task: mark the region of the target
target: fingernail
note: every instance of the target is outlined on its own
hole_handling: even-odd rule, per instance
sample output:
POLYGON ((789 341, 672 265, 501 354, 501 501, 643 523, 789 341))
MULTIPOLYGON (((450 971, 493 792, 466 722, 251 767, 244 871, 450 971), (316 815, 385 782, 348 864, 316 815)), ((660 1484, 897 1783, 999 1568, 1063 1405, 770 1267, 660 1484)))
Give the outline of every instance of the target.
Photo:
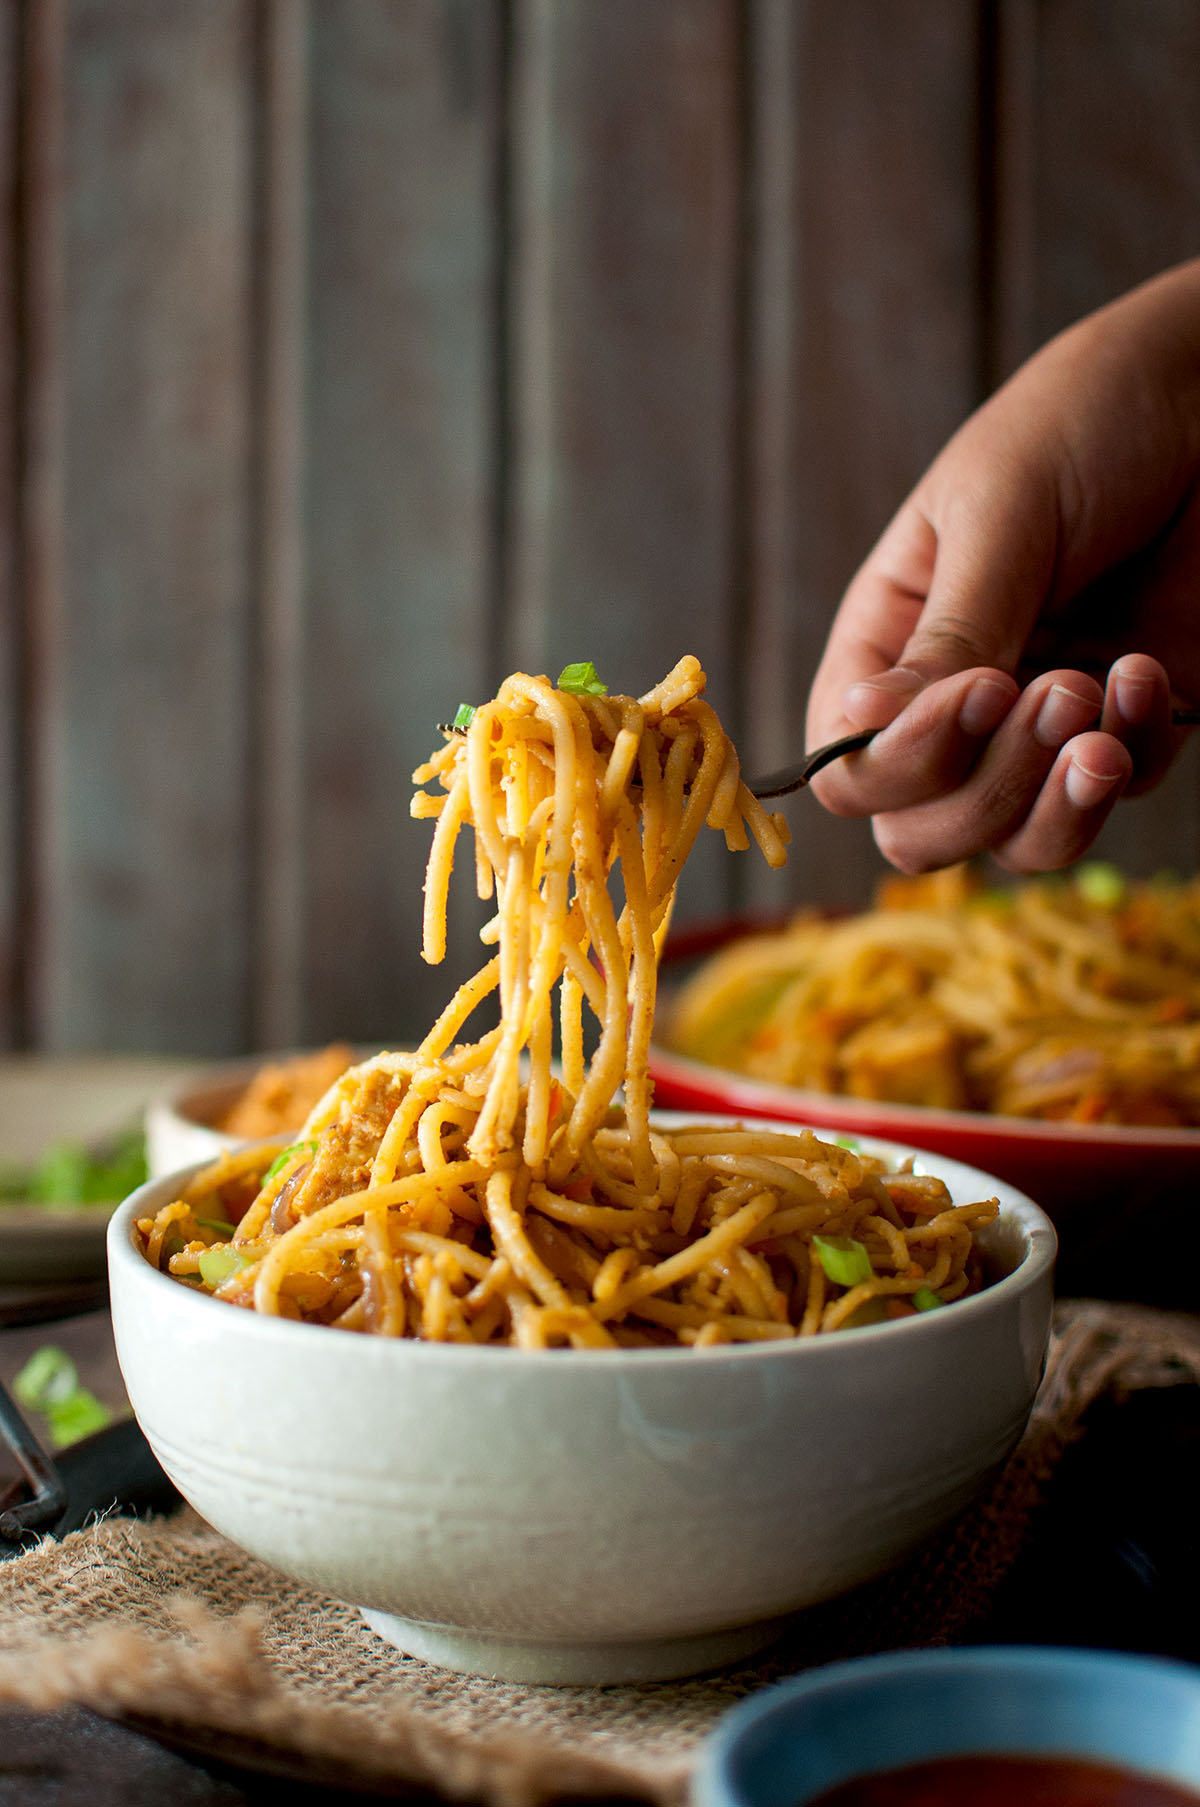
POLYGON ((960 728, 969 735, 982 736, 995 730, 1008 714, 1015 699, 1012 687, 989 678, 978 678, 968 689, 959 710, 958 721, 960 728))
POLYGON ((1092 724, 1099 714, 1096 702, 1072 692, 1064 686, 1055 683, 1046 694, 1035 723, 1035 736, 1040 743, 1049 748, 1057 748, 1092 724))
POLYGON ((866 728, 887 725, 899 712, 904 703, 922 687, 923 681, 920 676, 900 666, 855 684, 848 689, 843 699, 843 711, 853 726, 866 728))
POLYGON ((1114 690, 1117 709, 1122 718, 1127 724, 1134 725, 1141 723, 1149 714, 1156 686, 1151 678, 1130 674, 1116 674, 1114 681, 1114 690))
POLYGON ((1108 797, 1119 781, 1118 777, 1101 774, 1092 770, 1077 759, 1072 759, 1068 766, 1064 781, 1065 792, 1071 804, 1081 812, 1096 808, 1108 797))

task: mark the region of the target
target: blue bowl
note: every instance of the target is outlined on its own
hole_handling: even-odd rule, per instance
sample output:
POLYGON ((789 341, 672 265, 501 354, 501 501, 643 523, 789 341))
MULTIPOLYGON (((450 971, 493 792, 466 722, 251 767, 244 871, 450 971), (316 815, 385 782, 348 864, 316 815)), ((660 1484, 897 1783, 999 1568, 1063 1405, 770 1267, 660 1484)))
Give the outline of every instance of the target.
POLYGON ((1180 1662, 1098 1651, 1013 1646, 906 1652, 832 1665, 762 1691, 729 1713, 703 1751, 693 1791, 694 1807, 801 1807, 838 1785, 859 1777, 943 1757, 979 1754, 1074 1757, 1200 1788, 1200 1669, 1180 1662))

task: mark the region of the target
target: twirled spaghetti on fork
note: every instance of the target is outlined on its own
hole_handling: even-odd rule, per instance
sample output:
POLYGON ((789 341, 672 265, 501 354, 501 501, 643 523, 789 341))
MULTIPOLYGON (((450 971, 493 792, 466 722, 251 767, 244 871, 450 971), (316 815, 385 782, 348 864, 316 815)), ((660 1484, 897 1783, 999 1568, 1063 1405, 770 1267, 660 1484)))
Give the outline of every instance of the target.
POLYGON ((436 818, 425 888, 424 958, 444 957, 446 899, 459 832, 473 827, 478 892, 497 906, 481 936, 497 953, 454 997, 415 1052, 386 1052, 351 1069, 329 1089, 290 1148, 236 1152, 195 1176, 172 1203, 138 1225, 149 1260, 234 1304, 364 1332, 533 1347, 705 1344, 809 1335, 947 1303, 981 1283, 973 1229, 997 1214, 994 1200, 954 1206, 944 1185, 802 1132, 713 1124, 664 1131, 653 1124, 647 1058, 654 1013, 658 954, 682 865, 705 823, 741 850, 753 837, 772 866, 785 861, 787 832, 742 783, 736 752, 703 695, 704 672, 687 657, 643 698, 607 695, 589 667, 568 668, 559 682, 516 673, 414 774, 413 814, 436 818), (476 1008, 498 990, 500 1023, 471 1042, 457 1039, 476 1008), (585 1055, 585 1012, 595 1019, 595 1047, 585 1055))

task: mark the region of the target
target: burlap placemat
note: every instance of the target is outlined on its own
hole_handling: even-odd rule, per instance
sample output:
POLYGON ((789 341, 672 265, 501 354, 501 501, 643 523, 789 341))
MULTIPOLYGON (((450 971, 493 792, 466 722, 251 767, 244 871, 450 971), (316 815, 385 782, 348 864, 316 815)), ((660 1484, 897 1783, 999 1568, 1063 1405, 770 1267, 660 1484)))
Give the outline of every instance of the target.
POLYGON ((996 1483, 936 1548, 880 1582, 800 1616, 788 1638, 764 1657, 722 1673, 666 1685, 563 1689, 516 1686, 461 1677, 401 1656, 374 1636, 353 1609, 297 1585, 242 1553, 189 1511, 150 1522, 110 1519, 0 1567, 0 1699, 47 1711, 71 1702, 192 1735, 242 1738, 352 1780, 385 1779, 431 1785, 454 1799, 522 1807, 573 1796, 625 1794, 665 1807, 681 1807, 696 1749, 724 1711, 752 1690, 815 1663, 878 1650, 948 1643, 984 1609, 1023 1545, 1061 1453, 1098 1397, 1200 1379, 1200 1319, 1124 1306, 1081 1301, 1058 1306, 1046 1375, 1026 1435, 996 1483))

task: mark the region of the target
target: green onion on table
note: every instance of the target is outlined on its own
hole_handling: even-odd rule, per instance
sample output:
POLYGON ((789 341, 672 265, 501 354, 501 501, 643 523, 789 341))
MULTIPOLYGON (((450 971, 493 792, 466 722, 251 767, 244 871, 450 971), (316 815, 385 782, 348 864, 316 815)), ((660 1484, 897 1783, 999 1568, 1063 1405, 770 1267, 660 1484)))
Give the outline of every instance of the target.
POLYGON ((53 1447, 61 1449, 107 1426, 114 1415, 92 1392, 81 1384, 75 1362, 65 1351, 55 1346, 44 1346, 31 1355, 14 1379, 13 1392, 18 1403, 27 1411, 38 1415, 45 1421, 53 1447))
POLYGON ((144 1137, 140 1129, 129 1131, 98 1149, 67 1140, 53 1143, 29 1166, 0 1166, 0 1204, 7 1202, 48 1206, 81 1205, 110 1205, 120 1202, 147 1179, 144 1137))

